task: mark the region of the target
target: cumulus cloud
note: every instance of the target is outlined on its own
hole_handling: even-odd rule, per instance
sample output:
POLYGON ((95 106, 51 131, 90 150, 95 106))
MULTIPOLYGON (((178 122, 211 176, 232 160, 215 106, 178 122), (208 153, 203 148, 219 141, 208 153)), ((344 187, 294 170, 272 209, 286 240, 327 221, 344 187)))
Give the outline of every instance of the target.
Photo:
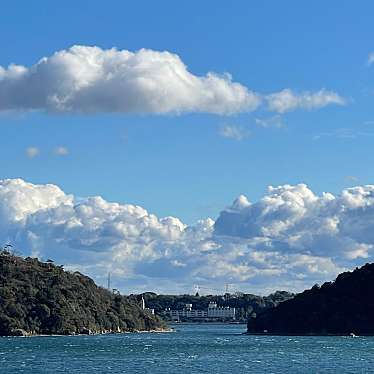
POLYGON ((139 206, 109 202, 100 197, 78 198, 67 194, 54 184, 36 185, 17 179, 0 181, 0 242, 11 243, 26 255, 30 254, 53 259, 70 269, 79 270, 93 276, 99 283, 105 284, 106 273, 110 270, 116 287, 128 292, 151 290, 162 292, 189 292, 195 283, 214 289, 228 282, 237 290, 265 293, 280 289, 300 290, 315 283, 333 279, 339 272, 373 260, 374 250, 374 185, 360 186, 343 190, 339 196, 328 193, 317 195, 304 184, 269 187, 267 192, 259 201, 252 203, 242 194, 231 205, 222 211, 216 221, 205 219, 188 226, 176 217, 160 218, 139 206))
POLYGON ((35 147, 28 147, 25 152, 26 152, 27 157, 31 159, 34 158, 39 155, 40 151, 39 148, 35 147))
POLYGON ((239 141, 244 139, 248 137, 250 134, 249 130, 244 128, 245 127, 234 125, 226 125, 222 127, 221 126, 219 133, 222 137, 233 139, 239 141))
POLYGON ((54 149, 54 154, 58 156, 65 156, 69 154, 69 152, 68 148, 63 146, 59 146, 54 149))
POLYGON ((30 67, 14 64, 0 68, 0 111, 19 110, 39 110, 53 112, 100 113, 150 113, 157 114, 195 112, 203 112, 224 115, 253 111, 260 107, 263 100, 267 101, 269 109, 280 113, 297 109, 317 109, 330 104, 343 104, 344 100, 337 94, 331 91, 322 90, 316 93, 307 92, 299 94, 287 89, 264 97, 241 84, 233 81, 230 73, 218 74, 210 72, 200 77, 191 73, 178 55, 169 52, 144 49, 134 52, 126 50, 102 49, 98 47, 76 45, 68 49, 55 52, 52 56, 44 57, 30 67))
POLYGON ((345 105, 346 101, 343 97, 332 91, 328 91, 324 89, 314 93, 310 92, 306 92, 296 93, 288 88, 281 91, 267 96, 266 98, 269 110, 281 113, 292 111, 298 109, 303 109, 310 110, 322 108, 332 104, 337 105, 345 105))
POLYGON ((340 196, 334 196, 329 193, 325 193, 321 196, 317 196, 304 184, 294 186, 287 185, 276 187, 269 187, 268 192, 261 200, 255 203, 242 205, 236 203, 221 213, 215 224, 215 230, 216 234, 250 239, 257 238, 265 239, 268 246, 279 249, 281 248, 288 253, 307 253, 317 256, 328 257, 338 264, 348 264, 350 260, 361 258, 365 259, 372 256, 371 252, 374 242, 374 236, 370 230, 374 217, 374 186, 369 185, 345 189, 340 196))
POLYGON ((69 49, 60 51, 49 57, 45 57, 30 68, 12 64, 7 68, 0 67, 0 110, 44 110, 56 112, 82 112, 163 113, 204 112, 220 114, 228 114, 256 109, 260 103, 260 97, 240 84, 232 81, 230 74, 220 75, 209 73, 203 77, 191 74, 178 55, 168 52, 161 52, 145 49, 135 52, 113 49, 104 50, 98 47, 74 46, 69 49))

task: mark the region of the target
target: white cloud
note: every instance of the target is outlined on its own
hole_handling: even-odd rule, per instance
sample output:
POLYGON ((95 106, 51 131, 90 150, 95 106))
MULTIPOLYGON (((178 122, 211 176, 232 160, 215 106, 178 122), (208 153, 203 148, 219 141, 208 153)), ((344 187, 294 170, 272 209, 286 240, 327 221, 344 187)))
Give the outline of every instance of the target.
POLYGON ((275 128, 280 128, 284 127, 284 124, 280 115, 274 115, 276 116, 261 118, 257 118, 255 119, 255 123, 259 126, 266 128, 274 127, 275 128))
POLYGON ((239 196, 232 205, 222 211, 216 222, 210 219, 203 220, 189 226, 174 217, 159 218, 141 207, 135 205, 111 203, 99 197, 79 199, 65 193, 55 185, 35 185, 19 179, 0 181, 0 243, 10 242, 27 254, 37 254, 45 258, 52 258, 70 268, 86 272, 103 285, 108 271, 113 273, 116 286, 126 291, 141 291, 146 289, 167 292, 188 292, 195 283, 216 289, 228 282, 234 285, 233 289, 263 293, 282 288, 298 290, 335 277, 341 271, 373 260, 374 254, 374 186, 360 186, 343 190, 338 196, 327 193, 317 196, 305 185, 269 187, 268 192, 258 202, 252 203, 243 195, 239 196))
POLYGON ((304 109, 308 110, 319 109, 332 104, 337 105, 346 105, 346 100, 335 92, 323 89, 317 92, 306 92, 296 93, 288 88, 281 91, 267 96, 266 98, 268 105, 268 110, 283 113, 296 110, 297 109, 304 109))
POLYGON ((221 126, 219 133, 221 136, 239 141, 244 139, 248 137, 250 134, 249 130, 244 128, 245 127, 234 125, 226 125, 222 127, 221 126))
POLYGON ((256 238, 266 238, 268 246, 288 252, 296 252, 307 253, 317 256, 327 256, 340 264, 346 264, 346 260, 372 257, 371 250, 374 244, 374 236, 371 232, 371 228, 374 221, 374 186, 369 185, 346 189, 339 197, 326 193, 321 196, 316 195, 305 185, 301 184, 294 186, 287 185, 276 187, 269 187, 268 192, 259 202, 242 207, 235 204, 221 213, 215 224, 215 234, 251 239, 256 238))
POLYGON ((360 179, 356 176, 350 175, 348 177, 347 175, 345 179, 349 182, 353 183, 357 183, 359 180, 360 179))
POLYGON ((31 159, 34 158, 39 155, 40 152, 39 148, 35 147, 30 147, 26 148, 26 153, 27 157, 31 159))
POLYGON ((65 156, 69 154, 69 152, 68 148, 63 146, 59 146, 54 149, 54 154, 58 156, 65 156))
POLYGON ((113 49, 104 50, 98 47, 74 46, 69 49, 60 51, 49 57, 45 57, 29 68, 17 65, 11 65, 7 68, 0 68, 0 110, 44 110, 58 112, 82 112, 163 113, 204 112, 222 114, 251 111, 260 105, 260 97, 240 84, 233 82, 229 74, 219 75, 212 73, 200 77, 190 73, 178 55, 167 52, 161 52, 145 49, 135 52, 113 49))
POLYGON ((367 62, 369 66, 373 64, 374 62, 374 52, 371 52, 368 57, 368 61, 367 62))
POLYGON ((218 74, 210 72, 203 76, 198 76, 191 73, 178 55, 165 51, 161 52, 148 49, 144 49, 134 52, 122 50, 77 45, 65 50, 58 51, 49 57, 44 57, 30 67, 12 64, 5 68, 0 66, 0 111, 23 110, 39 110, 52 112, 103 113, 131 113, 176 114, 190 112, 203 112, 224 115, 253 111, 259 108, 264 98, 268 103, 269 109, 280 113, 298 109, 317 109, 330 104, 343 104, 344 100, 336 93, 324 90, 314 93, 305 92, 297 94, 288 89, 280 92, 265 96, 255 92, 241 84, 233 81, 230 74, 218 74))

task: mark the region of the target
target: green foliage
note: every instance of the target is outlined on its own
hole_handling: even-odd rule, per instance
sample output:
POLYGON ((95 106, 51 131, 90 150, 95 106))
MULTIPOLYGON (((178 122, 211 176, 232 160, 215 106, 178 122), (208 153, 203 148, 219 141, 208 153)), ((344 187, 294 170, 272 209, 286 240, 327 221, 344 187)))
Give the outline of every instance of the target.
POLYGON ((261 333, 265 331, 270 334, 298 334, 302 335, 309 334, 333 334, 346 335, 352 333, 360 335, 374 335, 374 301, 372 294, 374 283, 374 264, 367 264, 361 268, 340 274, 334 282, 326 282, 322 286, 314 285, 311 289, 298 294, 292 299, 281 304, 277 307, 263 312, 248 321, 248 332, 253 333, 261 333))
POLYGON ((8 251, 1 251, 0 256, 0 335, 12 335, 24 331, 33 334, 59 334, 94 333, 145 330, 151 330, 163 327, 161 320, 141 309, 137 300, 119 295, 115 295, 105 289, 96 286, 92 279, 77 272, 73 273, 68 272, 50 262, 44 263, 32 258, 25 259, 13 255, 8 251))

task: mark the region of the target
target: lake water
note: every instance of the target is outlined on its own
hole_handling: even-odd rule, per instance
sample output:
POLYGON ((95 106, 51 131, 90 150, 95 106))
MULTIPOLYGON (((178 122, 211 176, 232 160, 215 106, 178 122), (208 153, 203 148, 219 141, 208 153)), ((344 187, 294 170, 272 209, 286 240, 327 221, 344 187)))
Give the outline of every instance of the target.
POLYGON ((368 373, 374 371, 374 337, 282 337, 241 335, 245 330, 245 325, 203 324, 191 324, 189 325, 177 325, 175 333, 150 333, 92 336, 9 338, 0 338, 0 373, 156 373, 233 373, 368 373))

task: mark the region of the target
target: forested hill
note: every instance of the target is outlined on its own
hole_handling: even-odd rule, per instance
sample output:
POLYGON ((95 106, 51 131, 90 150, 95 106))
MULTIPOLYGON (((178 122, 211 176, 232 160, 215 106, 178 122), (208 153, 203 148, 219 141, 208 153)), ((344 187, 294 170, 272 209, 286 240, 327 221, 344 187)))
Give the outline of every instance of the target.
POLYGON ((122 332, 140 330, 156 330, 162 328, 163 324, 160 319, 141 309, 136 300, 131 300, 125 296, 115 295, 108 291, 95 285, 92 279, 77 272, 71 273, 54 264, 41 262, 33 258, 22 259, 3 250, 0 254, 0 335, 53 334, 97 333, 112 332, 122 332))
POLYGON ((374 264, 367 264, 362 267, 353 271, 340 274, 334 282, 325 283, 320 287, 316 285, 311 289, 297 295, 293 299, 286 301, 273 309, 265 311, 254 318, 250 318, 248 322, 248 333, 285 334, 298 334, 302 335, 309 334, 323 335, 328 334, 340 334, 344 335, 352 333, 359 335, 374 335, 374 300, 373 296, 374 286, 374 264))
POLYGON ((207 309, 209 302, 216 302, 221 307, 229 307, 236 308, 236 319, 240 321, 246 322, 249 316, 254 315, 266 309, 273 308, 280 303, 293 297, 293 294, 283 291, 278 291, 267 296, 259 296, 251 294, 239 293, 220 295, 206 295, 202 296, 196 295, 160 295, 150 292, 145 293, 143 294, 147 307, 155 309, 156 314, 163 316, 166 308, 180 310, 184 308, 186 304, 192 304, 194 309, 207 309))

